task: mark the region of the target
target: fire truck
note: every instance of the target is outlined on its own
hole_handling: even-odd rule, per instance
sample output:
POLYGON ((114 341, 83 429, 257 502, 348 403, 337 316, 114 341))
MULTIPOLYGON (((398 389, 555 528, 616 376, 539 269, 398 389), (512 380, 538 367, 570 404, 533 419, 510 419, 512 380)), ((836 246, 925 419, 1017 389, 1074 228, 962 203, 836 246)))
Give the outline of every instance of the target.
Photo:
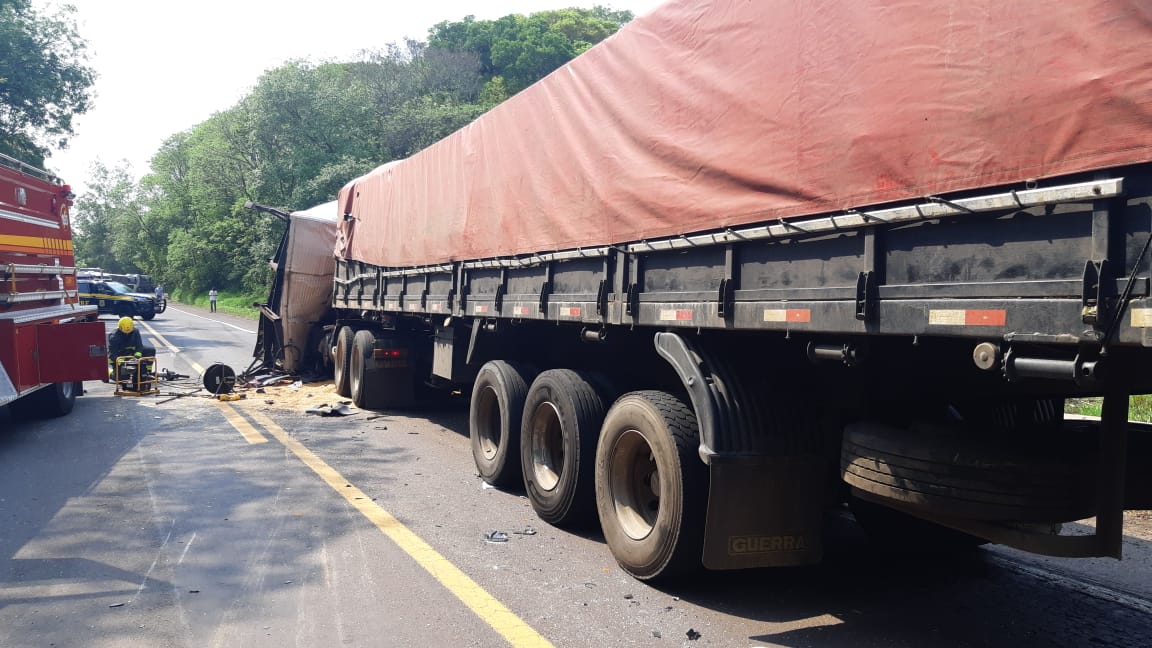
POLYGON ((77 396, 83 393, 82 380, 107 380, 106 340, 96 307, 79 304, 69 210, 73 197, 72 188, 50 173, 0 153, 0 335, 0 406, 7 406, 12 414, 20 418, 63 416, 72 410, 77 396))

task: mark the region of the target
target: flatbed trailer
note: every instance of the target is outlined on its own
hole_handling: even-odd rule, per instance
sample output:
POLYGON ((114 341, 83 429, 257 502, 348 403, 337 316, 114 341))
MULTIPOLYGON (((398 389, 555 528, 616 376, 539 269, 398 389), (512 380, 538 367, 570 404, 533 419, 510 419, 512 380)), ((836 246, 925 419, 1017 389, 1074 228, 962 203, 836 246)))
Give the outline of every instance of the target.
MULTIPOLYGON (((598 372, 613 396, 630 387, 662 388, 686 400, 699 423, 699 456, 716 470, 726 460, 740 467, 727 501, 740 501, 741 492, 759 492, 778 507, 832 493, 843 485, 819 483, 842 448, 842 429, 853 422, 911 430, 919 423, 965 430, 968 419, 991 427, 966 433, 984 442, 990 433, 1031 437, 1046 462, 1049 452, 1098 456, 1097 478, 1114 488, 1095 488, 1085 465, 1050 467, 1076 488, 1058 510, 1060 522, 1114 510, 1152 506, 1142 473, 1125 478, 1125 453, 1111 446, 1095 454, 1095 443, 1106 438, 1078 423, 1079 439, 1057 434, 1065 398, 1106 395, 1110 414, 1126 422, 1128 394, 1152 392, 1148 246, 1152 231, 1152 165, 1117 169, 1111 178, 1059 177, 1041 186, 966 195, 689 236, 563 252, 394 269, 337 259, 332 304, 340 315, 335 363, 347 352, 350 360, 336 371, 359 406, 374 408, 413 406, 421 381, 471 385, 484 362, 497 361, 598 372), (372 332, 350 343, 359 329, 372 332)), ((931 518, 1003 542, 1045 553, 1119 554, 1119 528, 1090 548, 1085 540, 982 526, 983 520, 931 518)), ((820 507, 810 500, 807 521, 757 528, 750 510, 728 514, 748 525, 722 533, 772 545, 815 535, 820 507)), ((854 466, 877 459, 866 455, 844 456, 843 475, 864 499, 867 487, 911 501, 911 511, 925 516, 932 483, 899 492, 853 473, 854 466)), ((808 561, 819 543, 808 539, 804 558, 781 550, 743 554, 716 547, 709 566, 730 567, 808 561)), ((1147 451, 1148 431, 1123 425, 1124 442, 1147 451)), ((984 460, 984 471, 1001 472, 1021 456, 984 460)), ((880 450, 911 441, 889 431, 880 450)), ((1017 474, 1003 488, 1028 488, 1017 474)), ((714 471, 712 489, 725 488, 714 471)))
MULTIPOLYGON (((1151 391, 1152 78, 1131 37, 1148 30, 1147 7, 1123 0, 1042 7, 975 3, 959 13, 937 4, 816 5, 716 1, 668 3, 454 135, 407 160, 391 163, 344 186, 324 245, 333 245, 331 301, 308 316, 313 326, 277 341, 290 370, 313 361, 333 369, 338 390, 365 408, 414 407, 438 387, 471 392, 469 424, 477 470, 488 483, 523 488, 540 518, 560 526, 598 522, 619 565, 640 579, 667 579, 704 567, 719 569, 808 564, 820 560, 823 515, 846 504, 875 536, 910 549, 956 550, 991 541, 1057 556, 1120 556, 1123 510, 1152 506, 1150 429, 1127 421, 1129 395, 1151 391), (1102 421, 1064 421, 1065 400, 1103 395, 1102 421), (1059 535, 1060 524, 1096 516, 1094 536, 1059 535)), ((269 321, 293 317, 290 304, 269 306, 269 321)))

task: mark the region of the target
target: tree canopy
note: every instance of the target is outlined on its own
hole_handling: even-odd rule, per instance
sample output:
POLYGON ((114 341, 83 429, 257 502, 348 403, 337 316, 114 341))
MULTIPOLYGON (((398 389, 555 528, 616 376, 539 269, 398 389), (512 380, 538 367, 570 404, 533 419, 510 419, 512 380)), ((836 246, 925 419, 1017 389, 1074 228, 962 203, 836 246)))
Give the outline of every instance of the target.
POLYGON ((267 263, 283 232, 283 223, 243 209, 246 200, 290 210, 303 209, 334 199, 340 186, 382 164, 410 156, 466 125, 511 94, 536 81, 614 31, 631 17, 631 12, 613 12, 599 7, 507 16, 495 21, 444 22, 432 27, 428 43, 410 40, 361 53, 349 62, 290 61, 264 73, 244 99, 186 131, 172 135, 152 158, 148 173, 135 185, 127 168, 95 167, 89 193, 77 200, 77 255, 80 265, 98 265, 112 272, 145 272, 172 290, 203 294, 210 286, 259 296, 272 277, 267 263))
POLYGON ((567 9, 539 12, 527 16, 512 14, 494 21, 477 21, 472 15, 459 22, 441 22, 429 29, 429 47, 452 51, 474 53, 480 60, 482 73, 487 80, 500 79, 509 94, 522 90, 613 33, 634 17, 630 11, 613 11, 600 5, 590 9, 567 9))
POLYGON ((74 16, 75 8, 67 4, 51 13, 38 13, 28 0, 0 0, 0 152, 37 166, 43 166, 44 160, 53 149, 65 148, 73 132, 73 117, 85 113, 91 106, 95 73, 87 64, 87 42, 78 35, 74 16))

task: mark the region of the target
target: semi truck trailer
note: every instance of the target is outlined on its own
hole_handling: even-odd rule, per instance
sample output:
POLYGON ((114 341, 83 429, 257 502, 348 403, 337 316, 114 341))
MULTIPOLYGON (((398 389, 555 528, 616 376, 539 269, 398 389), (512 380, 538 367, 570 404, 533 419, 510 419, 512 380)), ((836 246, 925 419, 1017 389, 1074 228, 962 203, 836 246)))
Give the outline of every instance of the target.
POLYGON ((338 391, 365 409, 416 408, 439 388, 470 394, 469 429, 477 473, 489 483, 523 489, 539 517, 558 526, 600 525, 608 548, 624 570, 642 580, 670 579, 693 571, 811 564, 820 560, 826 516, 848 508, 875 538, 911 550, 958 551, 992 541, 1051 556, 1120 556, 1124 510, 1149 507, 1149 427, 1128 422, 1129 396, 1151 392, 1152 72, 1142 45, 1152 40, 1152 8, 1137 0, 1047 3, 832 2, 675 0, 667 2, 454 134, 405 160, 393 161, 345 185, 334 203, 293 215, 277 264, 277 282, 264 312, 256 354, 288 371, 331 370, 338 391), (1068 398, 1103 397, 1100 420, 1066 420, 1068 398), (1091 535, 1061 534, 1062 524, 1093 517, 1091 535))

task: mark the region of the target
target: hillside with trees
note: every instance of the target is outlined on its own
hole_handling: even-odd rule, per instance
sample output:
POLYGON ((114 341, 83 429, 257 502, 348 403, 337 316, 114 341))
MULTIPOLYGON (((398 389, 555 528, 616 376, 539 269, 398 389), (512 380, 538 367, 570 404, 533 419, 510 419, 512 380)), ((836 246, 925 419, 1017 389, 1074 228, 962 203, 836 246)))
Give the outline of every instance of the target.
POLYGON ((128 169, 97 165, 89 181, 90 190, 78 198, 75 210, 77 263, 118 272, 149 273, 176 294, 203 294, 212 285, 223 291, 263 298, 271 277, 267 264, 282 234, 282 223, 243 209, 246 200, 294 211, 334 199, 341 185, 386 162, 407 157, 450 134, 608 36, 633 17, 631 13, 595 7, 506 16, 494 21, 441 22, 430 29, 427 42, 410 40, 363 52, 353 60, 341 62, 290 61, 263 74, 247 96, 187 131, 171 135, 153 157, 147 174, 136 183, 128 169))

